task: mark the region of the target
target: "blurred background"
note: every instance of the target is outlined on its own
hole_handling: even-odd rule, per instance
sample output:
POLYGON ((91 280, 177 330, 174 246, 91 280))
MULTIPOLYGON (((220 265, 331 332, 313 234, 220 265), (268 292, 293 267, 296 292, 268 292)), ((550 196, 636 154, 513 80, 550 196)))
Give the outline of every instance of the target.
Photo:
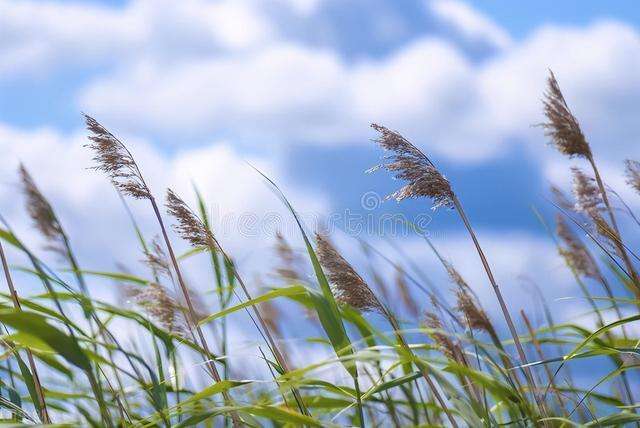
MULTIPOLYGON (((457 216, 447 209, 431 210, 429 201, 384 202, 383 197, 401 185, 384 172, 364 174, 384 156, 373 142, 372 121, 399 131, 432 157, 460 195, 514 313, 523 307, 540 316, 534 284, 540 287, 560 319, 576 318, 587 309, 577 297, 576 285, 532 207, 537 208, 551 224, 554 210, 547 200, 552 182, 570 191, 569 162, 548 145, 542 129, 531 126, 543 121, 541 100, 549 68, 553 70, 594 151, 605 179, 634 208, 639 208, 638 198, 624 183, 622 160, 640 158, 640 9, 635 1, 537 1, 285 0, 263 1, 241 0, 22 1, 0 0, 0 209, 4 217, 34 249, 45 244, 32 227, 18 189, 17 166, 22 161, 59 214, 85 270, 112 270, 121 265, 136 273, 142 256, 128 216, 116 192, 103 176, 87 169, 92 163, 80 112, 93 116, 128 144, 159 200, 169 185, 191 203, 194 183, 207 201, 214 229, 254 288, 270 284, 275 266, 273 247, 275 230, 282 230, 294 249, 302 246, 291 219, 250 163, 276 181, 306 221, 309 230, 328 226, 342 253, 367 277, 373 259, 384 277, 393 277, 394 268, 361 250, 361 239, 408 269, 418 270, 445 294, 451 286, 442 267, 419 236, 387 219, 396 215, 421 224, 443 254, 466 277, 492 314, 496 314, 492 294, 457 216)), ((210 292, 210 275, 206 262, 186 261, 193 286, 204 293, 210 292)), ((159 233, 145 200, 129 203, 147 238, 159 233)), ((100 298, 112 298, 117 285, 105 280, 93 293, 100 298)), ((429 306, 425 295, 414 289, 420 307, 429 306)))

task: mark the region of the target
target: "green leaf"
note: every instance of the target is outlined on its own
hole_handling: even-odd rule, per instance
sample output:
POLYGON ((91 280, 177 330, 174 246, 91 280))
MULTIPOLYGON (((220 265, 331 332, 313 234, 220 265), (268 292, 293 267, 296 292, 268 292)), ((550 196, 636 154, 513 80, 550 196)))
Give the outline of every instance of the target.
POLYGON ((9 325, 23 334, 32 335, 41 340, 63 357, 70 363, 86 371, 91 370, 90 361, 76 341, 51 325, 41 316, 35 313, 12 310, 2 310, 0 313, 0 322, 9 325))
POLYGON ((298 285, 288 287, 275 289, 255 298, 245 301, 241 303, 210 315, 200 321, 199 320, 199 325, 203 325, 242 309, 279 297, 288 296, 294 296, 304 294, 308 291, 303 286, 298 285))

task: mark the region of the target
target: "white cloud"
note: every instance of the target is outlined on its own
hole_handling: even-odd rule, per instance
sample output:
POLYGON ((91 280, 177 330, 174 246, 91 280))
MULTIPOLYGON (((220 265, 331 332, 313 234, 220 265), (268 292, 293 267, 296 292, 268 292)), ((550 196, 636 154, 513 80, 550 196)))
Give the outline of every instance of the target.
MULTIPOLYGON (((2 213, 31 246, 38 248, 45 243, 32 228, 23 206, 23 200, 19 192, 17 170, 19 162, 23 162, 31 172, 42 191, 51 201, 67 230, 83 262, 90 268, 112 270, 115 262, 123 262, 135 269, 141 257, 135 236, 126 213, 108 180, 100 173, 86 170, 92 164, 90 151, 82 146, 87 141, 84 132, 66 135, 50 130, 25 131, 0 124, 0 148, 5 154, 0 161, 2 173, 0 177, 0 203, 6 210, 2 213)), ((124 139, 133 153, 159 203, 164 200, 164 189, 170 186, 195 208, 192 184, 197 185, 209 206, 213 224, 220 240, 243 267, 247 264, 250 272, 267 271, 272 268, 263 252, 271 251, 274 225, 290 224, 290 216, 256 172, 226 142, 217 142, 194 149, 183 150, 171 156, 162 153, 144 141, 124 135, 124 139)), ((300 211, 320 214, 329 211, 325 195, 302 193, 285 180, 276 162, 265 159, 245 159, 281 184, 291 200, 300 211)), ((149 239, 159 233, 147 201, 129 201, 140 224, 149 239)), ((176 238, 176 244, 180 249, 186 246, 176 238)))
POLYGON ((134 59, 148 56, 165 61, 174 61, 182 57, 231 50, 241 50, 267 43, 275 36, 275 31, 271 24, 251 0, 226 0, 211 2, 204 0, 188 0, 177 2, 166 0, 134 0, 119 8, 71 2, 0 0, 0 54, 4 60, 0 63, 0 80, 22 75, 45 74, 61 69, 72 67, 94 68, 122 64, 134 59))
POLYGON ((486 16, 480 13, 467 4, 457 0, 436 0, 428 2, 429 9, 440 19, 468 41, 473 43, 484 42, 502 49, 509 47, 512 42, 510 37, 505 30, 500 27, 486 16))
POLYGON ((527 143, 535 147, 535 157, 542 157, 542 131, 530 126, 543 121, 540 102, 549 66, 555 71, 571 104, 595 146, 612 143, 617 150, 607 150, 604 155, 618 154, 640 136, 640 127, 635 119, 639 113, 634 101, 639 94, 640 78, 632 72, 640 66, 640 37, 634 29, 618 23, 604 22, 582 28, 544 27, 523 41, 480 63, 472 63, 454 46, 438 38, 426 37, 412 42, 385 59, 350 62, 327 50, 314 50, 291 43, 278 43, 256 53, 248 52, 187 62, 173 67, 142 61, 133 68, 124 68, 117 74, 93 81, 80 96, 81 107, 123 125, 132 124, 147 131, 180 135, 194 129, 203 134, 236 135, 261 145, 263 141, 304 142, 327 144, 367 142, 371 135, 367 124, 377 121, 399 130, 436 154, 457 160, 480 161, 497 156, 514 143, 527 143))

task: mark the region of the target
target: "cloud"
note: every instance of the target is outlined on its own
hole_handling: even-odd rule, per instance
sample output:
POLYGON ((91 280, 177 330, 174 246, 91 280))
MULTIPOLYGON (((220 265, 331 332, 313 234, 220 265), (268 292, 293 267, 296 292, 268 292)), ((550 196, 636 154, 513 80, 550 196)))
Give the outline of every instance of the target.
MULTIPOLYGON (((98 270, 112 270, 116 262, 126 263, 132 269, 139 269, 140 251, 127 214, 108 180, 100 173, 86 170, 92 165, 91 154, 83 145, 86 141, 85 132, 79 131, 69 135, 50 130, 27 131, 0 124, 0 147, 5 155, 0 162, 2 173, 0 177, 0 203, 4 208, 3 215, 32 248, 41 248, 45 243, 31 226, 23 206, 24 201, 19 192, 17 170, 19 162, 24 163, 61 218, 85 267, 98 270)), ((120 134, 133 153, 158 201, 162 204, 165 189, 170 186, 194 207, 193 184, 197 185, 210 209, 212 225, 220 240, 243 268, 247 262, 252 271, 269 271, 272 267, 263 253, 271 250, 275 228, 291 223, 290 215, 257 174, 246 162, 250 162, 280 184, 292 202, 301 212, 322 213, 330 210, 324 194, 299 191, 292 183, 283 179, 284 175, 275 160, 243 158, 224 141, 210 143, 199 148, 182 150, 172 155, 162 153, 142 139, 120 134)), ((148 240, 159 232, 147 201, 128 201, 148 240)), ((186 245, 175 238, 177 248, 186 249, 186 245)))
POLYGON ((237 51, 266 43, 275 36, 275 30, 251 0, 225 0, 213 2, 202 0, 188 0, 177 2, 166 0, 133 0, 120 8, 84 3, 25 0, 18 2, 3 0, 0 4, 0 54, 3 58, 0 68, 0 79, 28 75, 46 75, 57 70, 79 68, 92 70, 126 63, 134 58, 149 56, 158 59, 175 61, 184 57, 231 50, 237 51))
POLYGON ((542 121, 541 102, 548 66, 555 70, 571 104, 595 145, 612 140, 618 154, 640 135, 640 127, 634 119, 639 113, 635 104, 640 86, 639 77, 630 71, 639 68, 640 38, 635 30, 620 23, 603 22, 584 28, 545 27, 538 30, 524 41, 481 63, 472 63, 453 45, 433 36, 418 39, 386 58, 346 61, 330 50, 312 50, 293 43, 278 43, 259 51, 193 61, 168 68, 147 62, 95 81, 80 96, 81 107, 125 126, 141 127, 146 131, 172 135, 196 134, 231 135, 260 144, 269 141, 333 144, 367 142, 371 135, 367 125, 376 120, 401 131, 435 154, 459 161, 481 161, 498 156, 515 143, 540 147, 544 138, 541 131, 530 126, 542 121))
POLYGON ((438 18, 440 18, 445 26, 449 26, 453 30, 468 43, 492 45, 499 49, 503 49, 507 48, 512 44, 512 40, 505 30, 504 30, 486 16, 480 13, 467 4, 457 0, 435 0, 427 3, 429 8, 438 18))

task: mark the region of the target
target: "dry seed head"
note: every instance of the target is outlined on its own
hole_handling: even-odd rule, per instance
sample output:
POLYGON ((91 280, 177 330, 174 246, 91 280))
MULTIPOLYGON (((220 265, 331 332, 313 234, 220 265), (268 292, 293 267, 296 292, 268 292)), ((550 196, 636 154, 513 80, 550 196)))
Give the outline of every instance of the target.
POLYGON ((152 196, 144 180, 132 155, 123 143, 93 118, 87 115, 84 115, 86 126, 91 135, 88 137, 91 142, 85 146, 93 150, 95 156, 93 159, 96 164, 93 169, 106 173, 110 178, 115 186, 124 194, 137 198, 147 199, 152 196))
POLYGON ((164 250, 157 237, 152 241, 149 249, 145 253, 145 257, 144 262, 154 271, 165 275, 170 279, 173 277, 170 263, 164 250))
POLYGON ((575 209, 577 211, 585 213, 591 217, 597 216, 603 209, 603 204, 600 192, 593 179, 585 174, 582 170, 576 167, 572 167, 573 181, 573 192, 576 200, 575 209))
POLYGON ((625 163, 625 167, 627 180, 626 181, 630 186, 636 190, 636 192, 640 193, 640 162, 633 160, 626 159, 625 163))
POLYGON ((447 273, 451 281, 456 284, 459 288, 468 289, 470 288, 464 279, 451 263, 444 260, 442 261, 447 271, 447 273))
POLYGON ((573 211, 575 208, 575 204, 571 202, 565 193, 561 189, 554 185, 551 185, 550 189, 552 194, 553 201, 561 208, 565 210, 573 211))
POLYGON ((318 258, 327 275, 328 280, 332 285, 332 289, 336 300, 342 303, 347 304, 363 312, 367 312, 371 311, 385 314, 383 306, 366 283, 347 261, 342 257, 328 240, 328 239, 317 233, 316 235, 317 251, 318 258))
POLYGON ((425 312, 423 322, 424 327, 433 330, 429 334, 444 355, 451 359, 458 360, 459 351, 458 347, 444 331, 443 325, 438 315, 432 312, 425 312))
POLYGON ((564 245, 560 250, 560 254, 564 258, 567 265, 581 275, 592 278, 597 278, 597 267, 587 248, 575 234, 571 229, 565 219, 561 214, 557 214, 556 219, 556 233, 564 245))
POLYGON ((33 221, 36 227, 48 240, 57 242, 53 248, 58 248, 59 241, 64 238, 62 228, 50 204, 39 190, 31 176, 24 166, 20 164, 19 169, 19 173, 22 185, 22 189, 26 197, 26 207, 29 215, 33 221))
POLYGON ((550 72, 547 82, 548 86, 544 96, 544 113, 548 121, 540 125, 544 128, 545 133, 560 152, 571 157, 576 156, 587 158, 591 157, 591 152, 590 147, 583 134, 577 120, 569 109, 553 72, 550 72))
POLYGON ((492 325, 486 313, 469 293, 466 289, 461 288, 456 291, 457 299, 457 304, 456 308, 464 315, 464 320, 468 327, 471 329, 492 333, 494 330, 492 325))
POLYGON ((419 309, 417 304, 410 291, 406 280, 404 271, 398 268, 396 271, 396 275, 395 282, 400 295, 400 297, 405 307, 409 312, 412 317, 416 318, 419 314, 419 309))
POLYGON ((430 160, 417 148, 410 142, 398 133, 380 125, 372 124, 373 129, 380 133, 379 137, 375 140, 383 149, 393 153, 384 157, 384 162, 372 168, 368 172, 383 168, 392 173, 396 179, 407 181, 407 184, 392 194, 387 196, 387 200, 392 198, 398 201, 409 198, 427 197, 433 200, 434 209, 441 206, 452 207, 453 193, 449 181, 438 171, 430 160))
POLYGON ((173 225, 174 230, 185 240, 195 247, 207 247, 210 249, 217 249, 216 241, 212 234, 206 226, 188 206, 184 201, 180 198, 170 189, 168 188, 166 204, 168 214, 176 219, 177 223, 173 225))
POLYGON ((265 301, 260 304, 260 312, 269 330, 275 332, 278 336, 282 336, 282 330, 281 332, 279 321, 281 317, 281 313, 275 303, 271 301, 265 301))
POLYGON ((289 244, 282 234, 278 231, 276 234, 276 241, 275 250, 280 262, 279 266, 275 269, 278 276, 286 281, 300 281, 302 276, 299 272, 298 265, 298 258, 289 244))
POLYGON ((186 323, 179 305, 163 286, 155 282, 143 287, 135 286, 127 286, 124 290, 125 295, 161 325, 166 330, 183 336, 187 332, 186 323))

